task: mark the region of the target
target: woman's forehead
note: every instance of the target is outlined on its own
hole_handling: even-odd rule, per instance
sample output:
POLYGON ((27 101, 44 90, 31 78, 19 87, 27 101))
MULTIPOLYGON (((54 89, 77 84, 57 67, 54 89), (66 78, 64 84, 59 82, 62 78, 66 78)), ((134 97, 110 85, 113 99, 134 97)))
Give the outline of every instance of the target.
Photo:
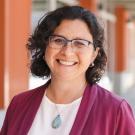
POLYGON ((57 26, 54 32, 54 34, 57 34, 65 36, 69 36, 69 38, 77 38, 75 37, 80 38, 78 37, 82 38, 91 39, 92 37, 91 32, 90 34, 90 30, 87 24, 83 21, 78 19, 72 20, 66 20, 66 19, 62 21, 58 27, 57 26))

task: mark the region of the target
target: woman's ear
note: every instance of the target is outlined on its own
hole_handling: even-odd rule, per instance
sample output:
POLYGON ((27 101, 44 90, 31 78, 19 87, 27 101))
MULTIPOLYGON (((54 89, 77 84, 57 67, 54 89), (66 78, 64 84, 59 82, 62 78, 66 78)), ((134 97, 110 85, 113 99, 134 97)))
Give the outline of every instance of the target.
POLYGON ((98 47, 94 50, 93 55, 93 63, 96 58, 98 54, 100 48, 98 47))

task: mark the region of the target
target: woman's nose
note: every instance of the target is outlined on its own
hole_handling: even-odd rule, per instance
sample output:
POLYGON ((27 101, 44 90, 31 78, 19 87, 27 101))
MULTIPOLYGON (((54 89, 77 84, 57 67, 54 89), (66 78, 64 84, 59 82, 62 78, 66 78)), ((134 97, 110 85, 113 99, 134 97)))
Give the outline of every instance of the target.
POLYGON ((64 46, 62 47, 61 52, 67 55, 73 54, 74 53, 74 49, 71 42, 69 42, 64 46))

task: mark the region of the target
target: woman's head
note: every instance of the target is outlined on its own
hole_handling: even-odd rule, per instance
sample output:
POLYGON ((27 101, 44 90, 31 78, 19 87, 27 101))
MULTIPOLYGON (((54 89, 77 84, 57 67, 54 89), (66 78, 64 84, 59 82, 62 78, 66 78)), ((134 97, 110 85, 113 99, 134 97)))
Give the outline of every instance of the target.
MULTIPOLYGON (((56 31, 61 24, 65 20, 72 22, 76 20, 80 20, 80 22, 84 22, 87 27, 89 31, 89 33, 92 37, 92 41, 94 50, 92 50, 98 52, 97 56, 93 61, 95 66, 91 66, 92 61, 89 62, 89 66, 86 71, 85 76, 87 82, 92 83, 90 84, 95 83, 100 80, 101 77, 105 68, 106 63, 106 59, 107 59, 105 54, 103 45, 104 43, 104 32, 102 28, 98 22, 95 16, 89 11, 81 7, 77 6, 67 6, 55 10, 46 14, 40 21, 32 36, 29 39, 29 41, 27 45, 29 50, 30 50, 32 56, 31 63, 31 70, 32 74, 33 74, 40 77, 46 77, 50 76, 51 72, 50 68, 47 63, 45 59, 46 54, 45 54, 48 47, 49 41, 51 35, 57 34, 56 31)), ((84 29, 80 30, 79 26, 76 25, 76 29, 79 29, 83 34, 83 30, 84 29)), ((68 40, 73 40, 69 37, 64 37, 68 40)), ((59 34, 61 36, 65 36, 60 34, 59 34)), ((89 38, 85 38, 83 39, 87 39, 89 38)), ((68 23, 71 24, 73 23, 68 23)), ((83 37, 78 37, 81 38, 83 37)))

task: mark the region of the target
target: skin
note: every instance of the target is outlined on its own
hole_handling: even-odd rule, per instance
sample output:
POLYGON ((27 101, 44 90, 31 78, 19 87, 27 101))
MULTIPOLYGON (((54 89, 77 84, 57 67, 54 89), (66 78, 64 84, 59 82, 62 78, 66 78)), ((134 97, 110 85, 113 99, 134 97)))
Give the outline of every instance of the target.
MULTIPOLYGON (((86 71, 90 65, 95 59, 98 53, 98 47, 95 51, 93 46, 91 45, 86 49, 82 51, 77 51, 73 50, 72 45, 67 45, 69 46, 64 47, 61 49, 55 49, 48 46, 45 53, 45 59, 51 71, 51 83, 47 89, 46 95, 50 98, 53 102, 61 104, 65 104, 69 103, 82 96, 87 83, 86 84, 85 73, 86 71)), ((59 26, 55 29, 54 34, 60 35, 70 40, 79 38, 88 40, 92 42, 93 42, 93 39, 91 34, 86 23, 81 20, 77 19, 75 20, 63 20, 59 26)))

